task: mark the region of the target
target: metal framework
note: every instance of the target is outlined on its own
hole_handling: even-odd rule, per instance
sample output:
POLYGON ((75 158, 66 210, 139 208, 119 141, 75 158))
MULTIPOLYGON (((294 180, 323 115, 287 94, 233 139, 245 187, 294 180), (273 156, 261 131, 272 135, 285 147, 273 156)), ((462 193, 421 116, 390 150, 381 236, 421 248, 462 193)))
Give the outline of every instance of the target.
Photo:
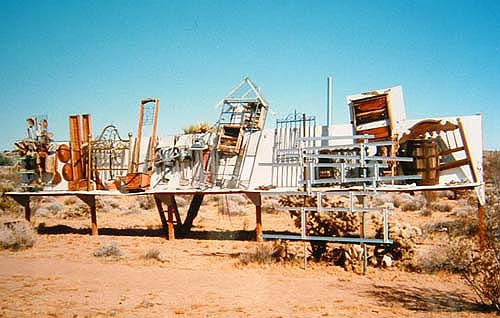
POLYGON ((91 153, 93 166, 92 169, 96 175, 98 173, 101 180, 111 180, 117 177, 125 175, 130 163, 130 149, 131 143, 130 139, 122 139, 115 125, 107 125, 102 131, 96 140, 92 141, 91 153))
POLYGON ((389 214, 392 209, 368 207, 366 198, 379 195, 383 192, 361 191, 344 191, 326 192, 320 191, 313 194, 306 192, 273 193, 276 195, 290 195, 306 197, 311 195, 316 196, 316 206, 310 207, 301 207, 285 206, 278 209, 285 212, 294 211, 300 212, 301 220, 300 235, 267 234, 263 232, 262 239, 278 239, 308 241, 322 241, 338 243, 373 244, 390 244, 393 242, 389 238, 388 222, 389 214), (307 235, 307 217, 310 212, 333 213, 338 212, 351 214, 356 213, 360 214, 360 230, 359 237, 336 237, 314 236, 307 235), (367 218, 365 217, 367 213, 382 215, 383 233, 382 238, 370 237, 367 236, 367 218), (323 198, 330 196, 348 196, 348 206, 338 207, 328 207, 323 205, 323 198), (357 198, 358 203, 354 202, 357 198))
POLYGON ((221 109, 220 117, 217 123, 217 132, 218 136, 212 158, 217 167, 215 184, 223 188, 248 188, 256 162, 256 156, 259 147, 268 110, 270 106, 263 96, 260 90, 249 78, 245 78, 242 82, 235 87, 227 96, 217 104, 221 109), (250 171, 249 175, 242 176, 244 171, 250 171))
MULTIPOLYGON (((316 123, 316 117, 304 114, 300 114, 296 112, 288 115, 282 119, 277 119, 274 133, 273 156, 272 183, 278 187, 291 187, 297 185, 295 181, 302 173, 301 168, 302 155, 301 150, 301 138, 312 138, 316 137, 315 131, 316 123)), ((306 142, 306 146, 312 146, 311 142, 306 142)))

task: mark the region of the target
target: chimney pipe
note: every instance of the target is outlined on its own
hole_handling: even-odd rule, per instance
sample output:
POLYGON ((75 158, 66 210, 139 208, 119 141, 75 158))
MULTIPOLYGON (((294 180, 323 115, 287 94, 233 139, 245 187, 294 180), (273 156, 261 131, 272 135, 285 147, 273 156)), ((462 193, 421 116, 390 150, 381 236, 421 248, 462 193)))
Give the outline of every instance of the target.
POLYGON ((333 77, 329 75, 327 82, 327 113, 326 124, 328 127, 333 124, 333 77))

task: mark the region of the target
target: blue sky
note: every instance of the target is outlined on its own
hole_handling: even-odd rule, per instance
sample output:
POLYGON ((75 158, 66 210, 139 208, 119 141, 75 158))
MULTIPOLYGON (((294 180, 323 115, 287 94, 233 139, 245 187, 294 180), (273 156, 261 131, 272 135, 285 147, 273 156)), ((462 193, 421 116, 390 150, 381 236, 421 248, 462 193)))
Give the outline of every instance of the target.
POLYGON ((197 1, 18 1, 0 0, 0 114, 2 129, 0 149, 12 148, 13 141, 25 137, 25 118, 35 114, 48 114, 50 129, 58 139, 68 139, 68 115, 92 113, 95 135, 109 123, 116 124, 124 137, 129 130, 135 134, 139 100, 145 97, 161 98, 159 134, 173 134, 192 123, 202 121, 215 122, 219 114, 214 105, 247 75, 260 87, 275 112, 268 119, 268 127, 273 127, 275 119, 295 110, 317 116, 318 122, 324 122, 326 98, 326 77, 334 76, 334 123, 347 123, 349 119, 345 95, 398 85, 403 86, 408 118, 484 114, 485 149, 500 149, 500 140, 496 134, 500 126, 500 1, 197 1))

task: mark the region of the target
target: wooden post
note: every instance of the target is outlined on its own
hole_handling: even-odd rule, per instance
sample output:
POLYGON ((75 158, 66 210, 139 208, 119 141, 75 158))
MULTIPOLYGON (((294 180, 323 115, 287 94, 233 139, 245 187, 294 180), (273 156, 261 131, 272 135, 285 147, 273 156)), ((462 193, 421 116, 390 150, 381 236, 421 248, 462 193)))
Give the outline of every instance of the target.
POLYGON ((262 206, 260 205, 256 205, 256 240, 257 242, 261 242, 263 241, 262 236, 262 215, 261 217, 262 211, 262 206))
POLYGON ((167 205, 168 207, 167 211, 167 215, 168 219, 167 218, 168 239, 170 240, 174 240, 175 238, 174 218, 174 214, 177 209, 177 204, 176 206, 175 198, 173 194, 170 194, 165 196, 167 205))
POLYGON ((433 202, 436 201, 437 195, 435 191, 423 191, 423 193, 425 201, 425 208, 430 210, 433 202))
POLYGON ((197 216, 204 197, 204 194, 194 194, 188 210, 186 218, 184 222, 181 227, 182 236, 183 235, 185 235, 189 233, 193 224, 193 222, 196 217, 197 216))
POLYGON ((256 240, 257 242, 261 242, 263 241, 262 236, 263 232, 262 227, 262 205, 261 194, 258 192, 246 192, 245 194, 252 202, 255 206, 256 210, 256 240))
POLYGON ((485 250, 487 243, 487 233, 485 217, 485 210, 484 205, 482 205, 480 201, 478 204, 478 225, 479 245, 481 250, 485 250))
POLYGON ((162 225, 163 229, 164 229, 166 238, 169 239, 169 232, 168 223, 164 213, 162 202, 160 195, 155 194, 154 197, 155 202, 158 210, 162 225))
POLYGON ((23 195, 25 194, 21 195, 11 195, 12 199, 13 199, 19 204, 23 206, 25 213, 25 219, 29 222, 31 221, 31 217, 30 200, 30 196, 28 195, 23 195))
POLYGON ((462 140, 464 149, 471 172, 473 180, 473 182, 477 182, 480 181, 477 168, 473 159, 472 156, 469 146, 469 142, 461 118, 457 118, 457 121, 460 135, 461 135, 462 140))
POLYGON ((98 235, 97 218, 96 212, 96 208, 95 195, 85 194, 77 194, 76 196, 89 206, 90 210, 91 218, 91 234, 94 235, 98 235))
POLYGON ((168 240, 174 240, 175 236, 174 217, 177 224, 182 225, 181 219, 178 210, 174 194, 163 194, 159 193, 154 195, 154 197, 160 217, 164 231, 168 240), (165 217, 165 211, 163 208, 163 202, 167 203, 167 217, 165 217))
POLYGON ((81 145, 81 115, 72 115, 69 120, 70 130, 70 141, 71 157, 71 161, 73 177, 73 180, 77 185, 82 177, 82 168, 81 145))
POLYGON ((153 121, 153 125, 149 147, 149 156, 147 166, 147 173, 152 176, 153 170, 153 164, 155 153, 156 140, 157 126, 158 119, 159 105, 160 102, 159 99, 154 99, 153 102, 155 103, 154 110, 153 121))

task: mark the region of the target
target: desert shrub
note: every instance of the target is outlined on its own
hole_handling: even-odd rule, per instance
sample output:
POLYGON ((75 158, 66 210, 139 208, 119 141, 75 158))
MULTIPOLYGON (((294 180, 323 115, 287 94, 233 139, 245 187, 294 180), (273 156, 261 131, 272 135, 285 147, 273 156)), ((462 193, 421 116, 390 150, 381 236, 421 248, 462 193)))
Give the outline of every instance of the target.
POLYGON ((19 250, 28 248, 33 246, 36 239, 36 234, 35 232, 29 223, 25 221, 20 222, 6 223, 0 225, 0 247, 3 249, 19 250))
POLYGON ((214 131, 214 128, 209 125, 208 123, 204 122, 198 122, 200 123, 193 124, 183 129, 184 134, 193 134, 209 132, 210 131, 214 131))
MULTIPOLYGON (((389 230, 389 237, 393 240, 393 244, 381 244, 376 246, 374 252, 374 257, 379 263, 385 255, 392 259, 390 260, 398 261, 395 263, 404 267, 411 265, 412 260, 416 253, 416 245, 422 234, 422 230, 418 227, 403 223, 390 223, 389 230)), ((377 231, 376 236, 378 238, 383 238, 383 228, 380 227, 377 231)))
POLYGON ((449 203, 451 202, 443 201, 438 201, 436 202, 432 202, 431 207, 431 209, 441 212, 450 212, 453 208, 453 204, 449 203))
POLYGON ((90 213, 90 209, 88 205, 84 203, 80 203, 74 207, 65 211, 64 212, 61 216, 65 219, 75 218, 86 217, 91 214, 90 213))
POLYGON ((279 198, 275 196, 270 196, 272 197, 264 197, 262 203, 262 212, 265 213, 271 214, 275 214, 279 212, 280 205, 279 198))
POLYGON ((385 206, 389 203, 391 203, 394 205, 394 196, 388 193, 382 193, 374 196, 373 195, 372 201, 373 205, 377 207, 380 207, 385 206))
POLYGON ((500 181, 500 151, 485 151, 483 157, 484 159, 483 164, 483 168, 485 180, 488 183, 499 185, 500 181))
MULTIPOLYGON (((175 198, 177 205, 178 208, 183 208, 188 206, 190 201, 189 200, 189 196, 185 195, 176 195, 175 198)), ((209 198, 214 196, 207 196, 204 198, 209 198)))
POLYGON ((430 233, 437 232, 447 232, 451 238, 462 237, 471 237, 476 235, 478 231, 478 222, 477 218, 475 214, 471 214, 467 215, 464 215, 449 221, 439 222, 431 224, 426 227, 426 232, 430 233))
MULTIPOLYGON (((353 236, 353 233, 359 230, 359 216, 355 213, 307 211, 306 216, 306 235, 311 236, 353 236)), ((309 196, 283 196, 279 201, 281 206, 286 207, 312 207, 317 206, 317 198, 309 196)), ((327 250, 327 242, 321 241, 310 241, 310 252, 316 261, 322 260, 324 256, 328 255, 327 250)), ((344 200, 332 200, 330 197, 324 196, 322 206, 327 207, 344 207, 344 200)), ((290 216, 294 219, 294 223, 297 228, 301 228, 301 212, 297 210, 290 210, 290 216)))
POLYGON ((464 260, 461 276, 476 294, 480 302, 488 307, 493 308, 500 314, 500 188, 499 184, 500 178, 500 152, 496 151, 485 153, 484 171, 486 182, 490 184, 486 192, 487 205, 485 207, 486 224, 488 236, 481 249, 474 249, 464 260))
POLYGON ((11 198, 3 194, 6 192, 14 191, 15 189, 15 182, 12 181, 7 179, 3 179, 1 180, 0 181, 0 211, 2 210, 8 212, 17 212, 19 207, 19 205, 11 198))
POLYGON ((476 294, 480 303, 496 310, 500 313, 500 233, 499 229, 500 213, 500 207, 498 194, 500 191, 497 186, 494 190, 487 192, 487 204, 485 211, 487 230, 488 235, 481 249, 475 245, 475 238, 471 236, 477 234, 477 222, 474 233, 466 230, 463 222, 471 217, 458 219, 463 223, 457 222, 448 222, 446 225, 450 239, 449 243, 433 252, 429 258, 425 261, 420 263, 421 268, 425 271, 437 271, 442 270, 454 272, 459 274, 476 294))
POLYGON ((491 240, 486 248, 473 254, 464 267, 464 269, 461 273, 462 277, 475 293, 478 297, 480 302, 488 307, 492 307, 500 313, 500 242, 491 240))
POLYGON ((157 206, 156 205, 154 198, 150 195, 141 195, 143 196, 138 196, 137 199, 139 206, 140 209, 144 210, 148 210, 152 209, 157 206))
POLYGON ((469 216, 475 213, 477 209, 470 206, 466 200, 462 199, 460 199, 451 211, 454 215, 460 217, 464 217, 469 216))
POLYGON ((334 265, 340 266, 349 271, 361 273, 362 269, 364 255, 363 254, 363 248, 359 245, 348 244, 350 245, 346 245, 338 246, 331 248, 328 252, 330 255, 331 260, 334 265))
POLYGON ((72 196, 70 196, 65 199, 63 203, 65 204, 63 205, 71 205, 75 204, 78 200, 76 197, 72 196))
POLYGON ((438 198, 445 198, 451 200, 452 200, 456 199, 457 195, 455 191, 451 190, 442 190, 440 191, 434 191, 435 196, 438 198))
POLYGON ((3 153, 0 153, 0 166, 12 166, 14 163, 14 161, 3 153))
POLYGON ((52 215, 51 211, 48 208, 44 207, 38 207, 34 212, 35 215, 41 217, 48 217, 52 215))
POLYGON ((276 241, 271 244, 267 243, 260 243, 250 251, 245 253, 241 253, 239 257, 240 262, 245 265, 252 263, 264 264, 268 264, 278 262, 282 262, 295 260, 296 256, 295 254, 290 252, 288 248, 288 244, 286 242, 276 241))
POLYGON ((270 263, 274 261, 274 255, 275 251, 274 246, 267 244, 260 244, 249 252, 240 254, 240 262, 244 264, 255 263, 262 264, 266 264, 270 263))
POLYGON ((102 244, 101 246, 94 251, 93 255, 97 257, 119 257, 124 254, 122 250, 116 242, 110 242, 108 243, 102 244))
POLYGON ((434 273, 442 271, 445 271, 453 273, 462 273, 465 268, 466 261, 471 258, 473 249, 476 247, 473 241, 467 238, 454 238, 450 238, 447 244, 435 246, 417 258, 414 264, 415 268, 414 269, 421 272, 430 273, 434 273))
POLYGON ((249 210, 249 200, 245 196, 241 195, 219 195, 217 200, 218 212, 221 214, 225 214, 230 216, 232 215, 237 216, 246 215, 249 210))
POLYGON ((112 209, 116 209, 120 207, 120 203, 114 198, 104 198, 106 199, 102 199, 102 202, 103 206, 108 206, 112 208, 112 209))
POLYGON ((413 196, 410 196, 408 200, 404 201, 400 206, 403 211, 416 211, 420 210, 424 207, 426 202, 424 197, 421 195, 417 195, 413 196))
POLYGON ((407 202, 412 200, 412 196, 410 194, 406 193, 400 193, 396 194, 392 194, 392 201, 395 207, 397 208, 401 208, 403 204, 407 202))
POLYGON ((17 213, 19 210, 19 204, 11 198, 4 195, 1 195, 0 198, 0 212, 3 211, 11 213, 17 213))
POLYGON ((64 206, 60 203, 59 202, 56 202, 49 204, 47 207, 48 210, 55 214, 57 214, 63 211, 64 210, 64 206))
POLYGON ((164 262, 167 261, 163 256, 158 248, 150 248, 144 255, 144 259, 149 260, 155 260, 160 262, 164 262))

